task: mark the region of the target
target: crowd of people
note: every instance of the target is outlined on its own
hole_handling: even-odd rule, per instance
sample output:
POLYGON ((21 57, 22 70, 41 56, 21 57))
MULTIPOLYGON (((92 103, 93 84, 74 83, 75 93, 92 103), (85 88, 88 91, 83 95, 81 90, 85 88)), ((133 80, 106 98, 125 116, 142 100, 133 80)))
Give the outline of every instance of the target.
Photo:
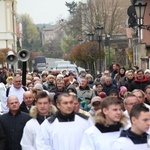
POLYGON ((64 69, 61 73, 59 70, 51 71, 43 71, 40 75, 36 70, 26 73, 26 86, 22 86, 22 71, 20 68, 15 72, 11 69, 4 67, 0 70, 0 97, 1 105, 0 128, 0 150, 111 150, 145 150, 150 149, 150 138, 149 134, 150 122, 150 69, 143 70, 136 66, 128 70, 116 63, 113 63, 109 70, 104 70, 103 73, 94 78, 89 70, 85 71, 81 71, 79 75, 71 71, 69 73, 64 69))

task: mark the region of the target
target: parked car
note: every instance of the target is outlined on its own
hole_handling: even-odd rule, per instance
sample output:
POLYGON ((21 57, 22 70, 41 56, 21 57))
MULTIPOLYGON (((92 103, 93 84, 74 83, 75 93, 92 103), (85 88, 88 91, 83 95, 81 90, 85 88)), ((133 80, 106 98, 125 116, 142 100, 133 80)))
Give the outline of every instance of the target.
POLYGON ((71 64, 70 61, 66 61, 62 60, 63 61, 55 61, 53 68, 53 70, 58 69, 58 66, 61 65, 71 64))
POLYGON ((77 65, 73 64, 59 64, 57 67, 58 70, 60 70, 61 74, 63 70, 66 70, 68 75, 69 71, 74 72, 78 75, 79 75, 79 73, 77 65))
POLYGON ((47 65, 45 56, 38 56, 36 57, 35 58, 33 62, 34 68, 35 69, 37 69, 39 73, 40 73, 45 70, 47 69, 47 65))

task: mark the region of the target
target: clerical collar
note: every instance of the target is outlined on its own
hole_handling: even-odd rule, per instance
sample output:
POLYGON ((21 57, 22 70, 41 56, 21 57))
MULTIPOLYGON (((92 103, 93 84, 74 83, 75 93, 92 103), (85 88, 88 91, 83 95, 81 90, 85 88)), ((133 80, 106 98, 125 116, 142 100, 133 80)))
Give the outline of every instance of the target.
POLYGON ((65 115, 63 115, 59 110, 56 114, 57 119, 58 117, 59 122, 69 122, 74 121, 75 117, 75 115, 74 110, 71 114, 65 115))
POLYGON ((37 120, 39 124, 42 124, 45 119, 50 117, 52 115, 50 114, 49 114, 45 116, 43 116, 38 114, 37 116, 37 120))

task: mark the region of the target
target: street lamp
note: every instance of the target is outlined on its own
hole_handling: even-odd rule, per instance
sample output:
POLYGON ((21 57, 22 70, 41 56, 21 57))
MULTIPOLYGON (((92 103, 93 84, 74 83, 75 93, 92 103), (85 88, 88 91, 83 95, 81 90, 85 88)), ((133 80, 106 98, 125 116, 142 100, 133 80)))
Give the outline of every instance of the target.
POLYGON ((109 65, 110 67, 110 35, 108 33, 105 38, 105 46, 109 47, 108 48, 109 58, 108 57, 109 65))
POLYGON ((97 25, 99 26, 95 27, 96 34, 98 38, 99 48, 99 52, 98 50, 99 54, 99 72, 101 75, 102 71, 102 66, 101 55, 102 55, 101 51, 101 47, 102 35, 103 27, 101 25, 97 25))
POLYGON ((147 4, 148 3, 139 2, 139 1, 135 3, 134 6, 136 14, 137 22, 140 29, 142 28, 145 29, 150 30, 150 25, 145 25, 143 24, 144 16, 147 4))
POLYGON ((89 41, 93 41, 94 37, 94 33, 91 32, 90 31, 87 35, 89 39, 89 41))
POLYGON ((79 44, 82 44, 83 43, 83 39, 81 38, 78 39, 79 44))

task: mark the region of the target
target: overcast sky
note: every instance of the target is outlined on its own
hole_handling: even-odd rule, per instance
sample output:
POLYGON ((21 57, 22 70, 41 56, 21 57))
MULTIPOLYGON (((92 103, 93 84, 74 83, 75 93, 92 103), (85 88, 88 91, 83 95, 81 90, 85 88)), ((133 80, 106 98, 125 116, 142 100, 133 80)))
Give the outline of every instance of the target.
POLYGON ((17 0, 17 10, 19 14, 26 13, 30 15, 30 16, 33 20, 35 24, 42 23, 54 23, 60 19, 66 19, 69 15, 68 9, 65 5, 65 1, 70 2, 74 1, 77 2, 82 1, 80 0, 17 0))

